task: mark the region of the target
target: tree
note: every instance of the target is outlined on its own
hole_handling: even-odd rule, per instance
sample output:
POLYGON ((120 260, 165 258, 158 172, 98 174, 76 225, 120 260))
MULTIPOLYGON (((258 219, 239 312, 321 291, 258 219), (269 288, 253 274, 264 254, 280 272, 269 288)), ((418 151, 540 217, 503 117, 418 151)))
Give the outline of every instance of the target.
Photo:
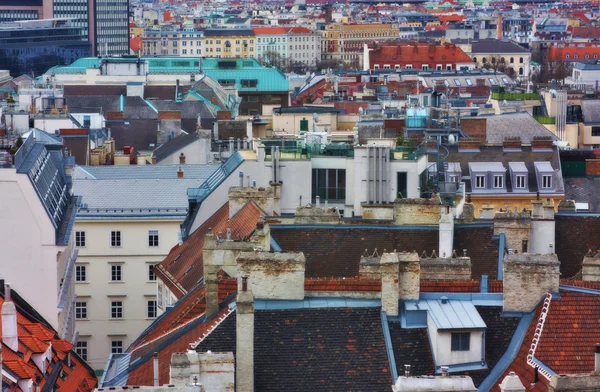
POLYGON ((279 69, 283 72, 286 72, 288 64, 287 63, 287 59, 278 52, 274 51, 265 51, 260 59, 259 57, 259 62, 263 65, 269 66, 273 66, 279 69))

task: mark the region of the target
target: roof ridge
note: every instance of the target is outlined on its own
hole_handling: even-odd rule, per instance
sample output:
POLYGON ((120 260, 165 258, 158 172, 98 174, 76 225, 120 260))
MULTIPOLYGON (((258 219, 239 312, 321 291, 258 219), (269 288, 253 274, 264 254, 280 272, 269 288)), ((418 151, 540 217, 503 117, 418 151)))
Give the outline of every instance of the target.
POLYGON ((203 334, 200 339, 195 342, 190 343, 190 348, 194 349, 220 325, 235 309, 235 307, 230 307, 226 314, 219 318, 206 333, 203 334))

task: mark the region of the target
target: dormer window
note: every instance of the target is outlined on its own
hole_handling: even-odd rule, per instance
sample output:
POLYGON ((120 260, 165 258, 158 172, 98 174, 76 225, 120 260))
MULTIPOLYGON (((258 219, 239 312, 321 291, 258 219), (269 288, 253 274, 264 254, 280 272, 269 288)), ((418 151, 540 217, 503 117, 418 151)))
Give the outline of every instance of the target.
POLYGON ((504 186, 504 175, 494 175, 494 188, 503 188, 504 186))
POLYGON ((542 188, 547 189, 551 189, 552 187, 552 176, 550 175, 543 175, 542 178, 542 188))
POLYGON ((483 175, 477 175, 476 178, 476 182, 475 187, 478 188, 482 188, 482 189, 486 187, 485 180, 485 176, 483 175))
POLYGON ((471 333, 469 332, 457 332, 451 334, 451 351, 469 351, 470 347, 471 333))
POLYGON ((519 189, 523 189, 526 188, 526 179, 525 175, 516 175, 515 178, 515 188, 519 189))

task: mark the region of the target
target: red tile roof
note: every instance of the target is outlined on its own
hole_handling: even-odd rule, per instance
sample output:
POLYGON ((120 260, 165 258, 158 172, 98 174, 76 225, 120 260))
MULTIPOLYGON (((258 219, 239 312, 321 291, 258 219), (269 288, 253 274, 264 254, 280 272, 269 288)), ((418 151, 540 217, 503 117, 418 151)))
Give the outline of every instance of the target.
POLYGON ((598 59, 600 56, 600 45, 592 44, 587 44, 583 47, 575 46, 576 45, 571 46, 559 47, 555 46, 548 48, 548 57, 551 59, 561 59, 570 61, 577 60, 587 60, 598 59))
POLYGON ((402 65, 423 63, 430 64, 441 64, 472 63, 473 61, 464 51, 454 44, 446 44, 440 45, 425 43, 385 43, 380 45, 370 53, 369 58, 371 65, 384 62, 393 65, 398 64, 402 65))
POLYGON ((170 289, 176 297, 180 298, 196 286, 203 276, 203 258, 202 253, 205 236, 210 228, 217 235, 226 233, 227 228, 231 229, 232 239, 239 240, 246 238, 254 232, 258 220, 267 214, 253 201, 249 201, 229 220, 229 203, 226 203, 219 209, 201 226, 195 231, 180 245, 175 246, 168 255, 155 269, 157 274, 170 289))
POLYGON ((282 35, 286 34, 286 30, 284 28, 278 27, 254 27, 253 30, 256 35, 282 35))
POLYGON ((305 290, 310 291, 337 292, 381 292, 381 279, 368 279, 355 277, 357 278, 307 278, 305 281, 305 290))
MULTIPOLYGON (((57 333, 45 324, 45 321, 31 318, 23 313, 22 309, 29 309, 30 305, 20 299, 16 292, 13 299, 17 308, 17 331, 19 339, 18 353, 14 351, 2 342, 3 367, 21 379, 28 379, 41 380, 40 387, 44 388, 50 386, 49 390, 53 390, 56 386, 60 391, 86 392, 91 391, 97 386, 97 380, 92 369, 72 351, 73 345, 65 340, 59 339, 57 333), (51 345, 52 349, 52 361, 46 361, 48 367, 45 373, 40 372, 32 358, 33 354, 45 353, 51 345), (64 377, 58 377, 54 385, 45 385, 56 366, 60 366, 64 373, 64 377), (67 366, 65 358, 71 353, 72 367, 67 366)), ((4 377, 4 382, 9 384, 8 391, 22 391, 19 387, 4 377)), ((4 304, 3 294, 0 294, 0 307, 4 304)), ((0 322, 0 336, 2 331, 2 326, 0 322)))

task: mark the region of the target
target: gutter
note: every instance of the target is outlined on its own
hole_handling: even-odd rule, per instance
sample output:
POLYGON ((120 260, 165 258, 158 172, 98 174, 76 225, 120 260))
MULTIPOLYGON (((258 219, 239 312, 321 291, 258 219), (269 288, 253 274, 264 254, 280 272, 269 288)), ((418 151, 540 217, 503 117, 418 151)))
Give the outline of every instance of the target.
POLYGON ((503 265, 504 253, 505 245, 506 241, 504 233, 500 233, 500 234, 492 236, 492 239, 498 239, 499 241, 498 254, 498 264, 497 279, 499 280, 503 280, 503 265))
POLYGON ((398 374, 397 369, 391 338, 387 316, 387 314, 381 309, 381 315, 382 327, 386 348, 390 369, 392 377, 392 385, 396 385, 395 384, 398 378, 398 374))

